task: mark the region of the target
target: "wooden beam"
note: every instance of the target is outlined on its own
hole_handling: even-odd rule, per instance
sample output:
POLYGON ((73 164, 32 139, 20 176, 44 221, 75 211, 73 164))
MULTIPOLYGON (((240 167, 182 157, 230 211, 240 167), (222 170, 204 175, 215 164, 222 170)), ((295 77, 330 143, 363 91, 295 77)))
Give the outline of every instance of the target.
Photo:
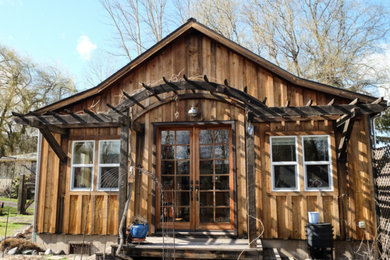
MULTIPOLYGON (((119 196, 118 201, 119 199, 118 212, 118 226, 121 222, 122 216, 125 208, 125 204, 127 199, 127 194, 128 172, 128 155, 129 157, 128 151, 129 133, 130 127, 129 123, 124 123, 121 127, 120 142, 120 157, 119 176, 118 180, 119 192, 119 196)), ((129 122, 129 120, 124 121, 129 122)), ((126 227, 126 225, 123 226, 126 227)))
POLYGON ((385 100, 383 99, 385 98, 381 97, 377 99, 370 104, 379 104, 383 102, 385 100))
POLYGON ((311 99, 310 98, 306 105, 307 106, 312 106, 313 100, 311 99))
POLYGON ((50 146, 62 162, 66 162, 68 157, 67 158, 67 154, 63 151, 61 146, 57 141, 46 126, 42 126, 44 127, 40 127, 39 129, 41 133, 44 137, 50 146))
POLYGON ((246 117, 245 126, 246 128, 245 133, 246 155, 246 170, 247 192, 247 196, 248 204, 247 213, 248 231, 247 229, 249 247, 254 248, 256 247, 256 239, 257 235, 256 228, 256 202, 255 171, 255 160, 254 137, 254 126, 252 122, 252 117, 251 113, 246 110, 246 117))
POLYGON ((115 107, 107 103, 106 106, 108 106, 110 108, 116 113, 121 116, 126 116, 124 114, 115 107))
POLYGON ((124 91, 122 91, 126 98, 127 98, 132 101, 143 109, 145 109, 145 107, 135 98, 133 97, 135 96, 130 96, 129 94, 124 91))
POLYGON ((152 88, 148 86, 144 83, 142 83, 142 85, 145 89, 149 91, 151 95, 152 95, 159 101, 161 101, 161 98, 156 94, 155 93, 152 88))
MULTIPOLYGON (((170 82, 164 77, 163 76, 163 81, 165 82, 168 87, 169 85, 170 90, 174 92, 176 96, 177 94, 178 96, 178 92, 176 91, 178 88, 174 83, 170 82)), ((194 93, 194 90, 193 91, 194 93)))
POLYGON ((349 116, 344 123, 344 126, 342 131, 341 136, 339 143, 339 145, 337 151, 337 156, 339 160, 345 161, 347 158, 346 159, 347 153, 347 148, 350 137, 352 132, 354 121, 356 117, 357 114, 356 111, 353 111, 352 110, 350 118, 349 116))
POLYGON ((326 105, 330 106, 334 104, 335 102, 335 98, 330 99, 332 100, 326 105))
POLYGON ((359 115, 360 111, 358 108, 353 108, 351 112, 342 116, 336 120, 336 127, 338 128, 342 126, 347 120, 355 117, 358 115, 359 115))
POLYGON ((96 114, 92 111, 88 109, 84 109, 84 112, 89 115, 97 121, 100 122, 104 122, 104 120, 103 120, 96 114))
POLYGON ((80 123, 85 124, 87 123, 81 116, 74 113, 73 112, 73 111, 66 109, 64 109, 64 112, 68 113, 69 115, 75 119, 80 123))
POLYGON ((359 98, 355 98, 354 100, 349 103, 349 105, 354 105, 358 104, 359 100, 359 98))

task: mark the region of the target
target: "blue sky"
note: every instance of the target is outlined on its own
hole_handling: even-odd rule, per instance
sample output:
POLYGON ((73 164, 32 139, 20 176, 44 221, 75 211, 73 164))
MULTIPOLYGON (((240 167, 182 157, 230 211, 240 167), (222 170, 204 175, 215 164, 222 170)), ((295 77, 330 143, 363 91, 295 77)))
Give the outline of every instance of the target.
MULTIPOLYGON (((95 52, 99 49, 109 50, 112 45, 110 38, 112 31, 104 9, 98 0, 69 0, 65 1, 55 0, 0 0, 0 44, 4 45, 14 50, 21 55, 29 57, 35 62, 45 65, 56 65, 62 70, 68 73, 74 80, 76 85, 79 90, 84 89, 86 85, 83 75, 88 65, 88 61, 95 52)), ((117 66, 119 68, 125 64, 123 62, 117 66)))

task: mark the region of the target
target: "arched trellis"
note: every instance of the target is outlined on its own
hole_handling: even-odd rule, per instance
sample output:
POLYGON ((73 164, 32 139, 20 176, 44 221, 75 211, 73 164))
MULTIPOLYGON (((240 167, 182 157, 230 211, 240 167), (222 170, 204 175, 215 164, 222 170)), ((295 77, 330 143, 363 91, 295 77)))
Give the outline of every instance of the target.
MULTIPOLYGON (((386 102, 381 98, 369 103, 362 103, 357 99, 348 104, 335 105, 333 100, 326 105, 314 106, 311 100, 304 106, 291 106, 289 101, 282 107, 270 107, 266 105, 267 98, 261 101, 247 93, 247 87, 244 87, 244 91, 231 87, 226 80, 221 84, 209 81, 206 75, 200 80, 191 80, 183 74, 183 81, 172 82, 163 77, 163 83, 155 86, 149 86, 144 83, 141 84, 143 88, 131 94, 124 91, 125 100, 118 105, 106 104, 112 110, 107 113, 97 113, 85 108, 82 113, 77 113, 64 109, 59 113, 55 111, 49 111, 43 114, 32 112, 25 114, 13 113, 15 122, 38 128, 62 161, 66 161, 66 155, 50 132, 54 132, 66 135, 69 128, 104 127, 118 127, 128 123, 136 131, 142 131, 142 126, 135 122, 138 118, 153 109, 164 104, 180 99, 211 99, 223 102, 242 108, 250 117, 253 122, 273 122, 320 119, 327 119, 336 120, 337 128, 343 128, 343 137, 347 136, 351 128, 351 120, 360 114, 377 114, 386 109, 386 102), (141 109, 129 123, 128 108, 138 105, 141 109), (147 106, 143 105, 142 101, 153 98, 157 99, 147 106), (159 97, 165 93, 172 93, 172 95, 164 98, 159 97)), ((343 138, 340 150, 346 150, 345 141, 349 138, 343 138)))

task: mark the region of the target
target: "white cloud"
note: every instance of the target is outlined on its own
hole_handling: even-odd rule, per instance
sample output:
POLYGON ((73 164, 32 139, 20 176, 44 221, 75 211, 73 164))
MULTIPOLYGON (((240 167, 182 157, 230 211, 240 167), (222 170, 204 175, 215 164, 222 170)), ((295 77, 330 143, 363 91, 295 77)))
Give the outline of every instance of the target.
POLYGON ((86 35, 82 35, 78 40, 77 48, 76 48, 81 58, 85 60, 89 60, 91 56, 93 49, 94 51, 97 47, 96 45, 92 43, 86 35))

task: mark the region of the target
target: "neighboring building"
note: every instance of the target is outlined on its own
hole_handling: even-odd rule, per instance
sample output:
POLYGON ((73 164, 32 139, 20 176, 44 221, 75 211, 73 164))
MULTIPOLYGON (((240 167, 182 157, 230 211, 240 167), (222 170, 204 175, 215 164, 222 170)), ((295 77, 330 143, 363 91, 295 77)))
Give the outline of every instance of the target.
POLYGON ((12 186, 12 181, 18 178, 22 175, 28 176, 30 178, 35 178, 36 165, 37 153, 28 153, 30 154, 25 154, 9 156, 5 157, 0 157, 0 194, 5 194, 9 193, 12 186))
POLYGON ((84 239, 99 247, 108 240, 116 244, 119 219, 123 211, 129 184, 133 185, 128 221, 134 215, 146 216, 151 226, 150 233, 157 234, 163 228, 191 231, 222 231, 233 236, 255 238, 262 230, 262 225, 248 214, 260 219, 264 226, 263 243, 287 243, 294 254, 305 252, 305 228, 309 211, 319 211, 320 221, 332 223, 336 241, 372 239, 376 236, 376 219, 372 170, 370 130, 372 117, 386 108, 386 102, 380 99, 299 78, 267 61, 193 20, 189 21, 97 86, 42 108, 30 114, 17 116, 15 120, 39 128, 44 138, 41 143, 37 208, 35 225, 39 242, 46 244, 82 242, 84 233, 91 236, 84 239), (137 166, 135 180, 129 176, 134 168, 129 166, 137 166), (364 222, 365 228, 358 228, 358 222, 364 222))

